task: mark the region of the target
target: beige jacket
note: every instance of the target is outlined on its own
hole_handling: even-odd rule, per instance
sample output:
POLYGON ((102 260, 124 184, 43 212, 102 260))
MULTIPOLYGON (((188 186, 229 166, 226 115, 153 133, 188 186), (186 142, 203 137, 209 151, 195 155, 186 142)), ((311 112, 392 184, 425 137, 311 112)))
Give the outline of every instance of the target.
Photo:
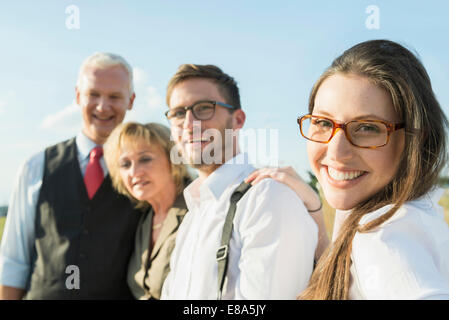
POLYGON ((152 299, 160 299, 161 292, 164 281, 170 271, 169 267, 170 257, 175 245, 177 231, 187 211, 187 208, 182 193, 176 200, 173 206, 168 212, 157 240, 151 254, 148 272, 145 265, 147 261, 148 255, 149 242, 151 238, 153 209, 151 209, 141 217, 135 236, 135 247, 128 266, 127 282, 135 298, 143 300, 152 299))

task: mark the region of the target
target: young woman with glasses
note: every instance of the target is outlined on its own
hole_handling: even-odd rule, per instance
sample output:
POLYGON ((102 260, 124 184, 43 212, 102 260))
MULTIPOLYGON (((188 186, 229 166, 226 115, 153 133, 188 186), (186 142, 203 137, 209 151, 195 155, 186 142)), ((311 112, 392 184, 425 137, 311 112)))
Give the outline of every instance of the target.
MULTIPOLYGON (((307 139, 307 150, 310 163, 328 202, 336 211, 332 245, 323 253, 312 275, 308 288, 300 294, 299 299, 449 299, 449 229, 443 218, 442 208, 437 204, 443 192, 437 188, 437 179, 447 160, 446 139, 447 120, 433 92, 428 74, 422 64, 409 50, 394 42, 383 40, 375 40, 361 43, 349 49, 336 59, 313 86, 309 101, 309 114, 298 119, 302 136, 307 139)), ((266 176, 276 178, 294 188, 300 197, 306 197, 304 184, 292 169, 264 169, 252 175, 246 180, 256 182, 266 176)))

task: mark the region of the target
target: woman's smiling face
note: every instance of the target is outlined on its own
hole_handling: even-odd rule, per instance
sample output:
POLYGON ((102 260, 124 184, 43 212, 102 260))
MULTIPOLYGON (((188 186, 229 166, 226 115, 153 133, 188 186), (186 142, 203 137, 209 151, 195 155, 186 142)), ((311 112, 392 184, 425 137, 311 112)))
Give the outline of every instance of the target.
POLYGON ((144 141, 136 141, 133 143, 128 143, 122 146, 120 155, 118 160, 119 164, 120 175, 124 185, 127 189, 129 193, 139 201, 146 201, 150 203, 156 199, 160 199, 162 194, 167 192, 167 186, 174 183, 174 179, 171 172, 171 166, 170 161, 161 147, 156 144, 151 145, 144 141))
MULTIPOLYGON (((358 204, 372 196, 386 186, 392 179, 398 169, 405 142, 404 130, 398 130, 391 133, 389 141, 386 145, 375 149, 366 149, 353 146, 347 139, 343 130, 337 129, 334 136, 328 144, 307 141, 307 150, 312 169, 323 189, 326 199, 332 207, 342 210, 352 209, 358 204)), ((338 123, 345 123, 352 120, 380 120, 391 123, 399 123, 400 119, 394 110, 392 101, 388 92, 370 82, 368 78, 353 74, 345 74, 337 73, 324 80, 316 93, 312 115, 323 116, 331 119, 338 123)))

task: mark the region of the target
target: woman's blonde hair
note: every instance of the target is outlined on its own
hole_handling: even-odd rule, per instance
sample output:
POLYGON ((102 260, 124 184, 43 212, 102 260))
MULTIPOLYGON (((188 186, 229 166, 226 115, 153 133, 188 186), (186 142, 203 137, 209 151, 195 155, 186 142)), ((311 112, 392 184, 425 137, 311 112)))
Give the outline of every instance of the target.
POLYGON ((332 63, 315 84, 311 92, 309 102, 309 113, 313 112, 316 95, 321 85, 326 79, 335 74, 356 74, 367 78, 374 84, 386 90, 391 96, 395 111, 405 124, 405 147, 397 171, 389 184, 373 196, 357 205, 345 221, 336 240, 321 257, 313 273, 308 287, 298 298, 303 299, 347 299, 349 290, 352 242, 356 232, 364 233, 374 229, 392 217, 404 202, 419 198, 428 192, 436 185, 439 174, 445 165, 447 157, 446 148, 446 130, 448 122, 432 90, 430 79, 423 65, 409 50, 394 42, 386 40, 374 40, 358 44, 346 51, 332 63), (384 215, 364 225, 358 225, 362 216, 389 204, 393 204, 392 208, 384 215))
POLYGON ((133 197, 126 187, 121 178, 119 170, 119 158, 124 145, 130 145, 136 147, 143 142, 149 146, 158 146, 165 154, 171 165, 171 173, 175 182, 177 195, 183 191, 186 181, 191 180, 185 164, 175 164, 170 161, 170 154, 175 146, 174 142, 170 139, 170 130, 164 125, 157 123, 142 124, 133 122, 119 124, 111 133, 104 146, 104 158, 110 174, 113 186, 118 192, 128 197, 135 203, 137 208, 143 208, 148 206, 147 202, 140 201, 133 197))

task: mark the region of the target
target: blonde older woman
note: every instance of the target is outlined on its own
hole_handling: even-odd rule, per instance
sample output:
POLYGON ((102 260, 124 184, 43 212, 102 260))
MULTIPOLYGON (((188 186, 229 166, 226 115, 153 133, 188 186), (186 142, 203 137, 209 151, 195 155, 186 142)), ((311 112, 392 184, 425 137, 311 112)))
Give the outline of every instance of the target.
POLYGON ((135 236, 135 248, 129 263, 127 279, 130 288, 136 299, 159 299, 163 283, 169 271, 169 262, 172 251, 175 245, 176 232, 187 210, 182 191, 191 180, 184 164, 173 164, 170 160, 170 152, 174 146, 170 138, 170 132, 168 128, 160 124, 154 123, 145 124, 133 123, 127 123, 119 126, 112 132, 105 145, 104 150, 105 159, 114 185, 118 192, 128 196, 143 212, 135 236))

